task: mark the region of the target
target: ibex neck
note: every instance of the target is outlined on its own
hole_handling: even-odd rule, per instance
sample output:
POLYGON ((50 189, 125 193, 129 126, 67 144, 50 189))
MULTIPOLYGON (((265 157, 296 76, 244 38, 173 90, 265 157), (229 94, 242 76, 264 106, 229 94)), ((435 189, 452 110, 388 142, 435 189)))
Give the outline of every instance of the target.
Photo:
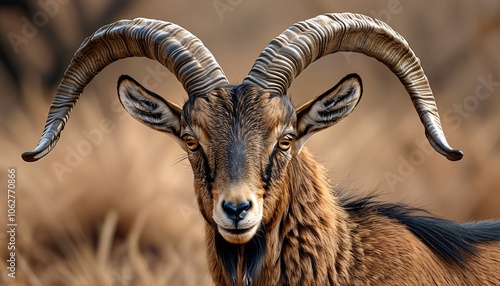
POLYGON ((352 256, 346 256, 351 250, 352 246, 346 212, 339 206, 326 177, 326 170, 318 164, 305 147, 289 164, 287 181, 284 190, 287 202, 284 210, 280 211, 282 215, 281 220, 268 231, 267 237, 267 253, 258 285, 284 284, 297 285, 326 285, 332 282, 336 285, 347 281, 348 273, 348 267, 352 261, 352 256))

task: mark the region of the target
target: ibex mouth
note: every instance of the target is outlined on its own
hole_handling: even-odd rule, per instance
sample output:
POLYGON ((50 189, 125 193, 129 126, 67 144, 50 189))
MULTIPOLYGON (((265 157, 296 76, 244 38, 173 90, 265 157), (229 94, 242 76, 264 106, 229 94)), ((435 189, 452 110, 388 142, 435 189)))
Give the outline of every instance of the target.
POLYGON ((237 235, 246 233, 247 232, 251 230, 253 228, 237 229, 228 229, 221 227, 220 228, 226 232, 237 235))
POLYGON ((219 225, 218 226, 218 230, 219 232, 225 240, 231 243, 236 244, 242 244, 246 243, 250 240, 252 239, 258 229, 259 225, 260 224, 256 224, 248 228, 237 228, 231 229, 225 228, 219 225))

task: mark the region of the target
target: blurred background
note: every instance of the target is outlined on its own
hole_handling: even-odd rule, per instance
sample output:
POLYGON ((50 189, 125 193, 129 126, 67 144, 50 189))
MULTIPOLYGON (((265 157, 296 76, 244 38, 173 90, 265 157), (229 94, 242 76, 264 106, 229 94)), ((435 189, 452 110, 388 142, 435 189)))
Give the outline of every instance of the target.
POLYGON ((421 61, 433 88, 445 132, 452 147, 464 150, 465 158, 458 162, 451 162, 430 149, 417 115, 404 89, 396 77, 382 64, 364 55, 344 53, 329 56, 313 64, 295 81, 289 92, 297 106, 335 85, 346 74, 356 72, 363 78, 364 95, 355 112, 338 125, 313 137, 307 145, 327 168, 334 187, 344 189, 349 194, 376 193, 382 201, 401 202, 426 209, 439 216, 461 221, 500 218, 500 52, 500 3, 495 0, 461 1, 437 1, 385 0, 364 2, 358 1, 293 0, 265 1, 230 0, 192 1, 41 0, 37 1, 0 1, 0 176, 5 191, 7 170, 15 167, 17 176, 16 235, 16 279, 7 278, 6 193, 0 195, 0 275, 1 285, 210 285, 204 254, 203 223, 194 199, 191 170, 180 149, 171 138, 144 127, 125 113, 117 101, 116 82, 120 74, 130 74, 145 86, 180 105, 187 98, 180 84, 160 64, 145 58, 125 59, 110 65, 87 86, 69 121, 58 145, 47 157, 35 163, 24 163, 19 154, 33 148, 39 140, 50 104, 60 80, 74 53, 84 39, 101 26, 120 19, 140 17, 154 18, 177 23, 199 37, 212 52, 232 83, 241 82, 262 50, 270 40, 295 22, 329 12, 353 12, 366 14, 384 21, 405 37, 421 61))

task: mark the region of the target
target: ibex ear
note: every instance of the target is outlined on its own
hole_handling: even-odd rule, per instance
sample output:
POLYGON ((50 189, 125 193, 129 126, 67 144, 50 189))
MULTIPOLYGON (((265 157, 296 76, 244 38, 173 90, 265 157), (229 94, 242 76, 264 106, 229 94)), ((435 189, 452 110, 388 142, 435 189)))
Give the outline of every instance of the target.
POLYGON ((181 116, 181 109, 179 106, 164 99, 160 96, 144 87, 132 78, 126 75, 122 75, 118 81, 117 89, 120 101, 125 110, 134 118, 140 122, 158 131, 172 134, 175 138, 180 140, 181 116))
POLYGON ((314 134, 319 131, 334 125, 351 113, 358 103, 362 94, 362 85, 361 78, 356 74, 349 74, 342 79, 339 83, 315 99, 301 106, 297 111, 297 137, 294 146, 294 152, 298 153, 309 138, 314 134))

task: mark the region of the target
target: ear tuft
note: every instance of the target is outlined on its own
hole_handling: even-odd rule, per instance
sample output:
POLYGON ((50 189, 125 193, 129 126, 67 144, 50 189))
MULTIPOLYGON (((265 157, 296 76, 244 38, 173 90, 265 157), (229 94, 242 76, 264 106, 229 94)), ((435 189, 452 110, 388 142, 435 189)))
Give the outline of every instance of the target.
POLYGON ((297 137, 295 151, 298 153, 306 141, 314 134, 319 131, 334 125, 351 113, 357 105, 362 95, 362 81, 358 74, 349 74, 339 81, 339 83, 315 99, 305 104, 297 110, 297 137))
POLYGON ((170 133, 178 137, 180 133, 180 124, 181 108, 177 105, 167 101, 157 94, 148 90, 128 75, 121 75, 118 81, 117 90, 121 104, 127 111, 130 115, 140 122, 158 131, 170 133))

